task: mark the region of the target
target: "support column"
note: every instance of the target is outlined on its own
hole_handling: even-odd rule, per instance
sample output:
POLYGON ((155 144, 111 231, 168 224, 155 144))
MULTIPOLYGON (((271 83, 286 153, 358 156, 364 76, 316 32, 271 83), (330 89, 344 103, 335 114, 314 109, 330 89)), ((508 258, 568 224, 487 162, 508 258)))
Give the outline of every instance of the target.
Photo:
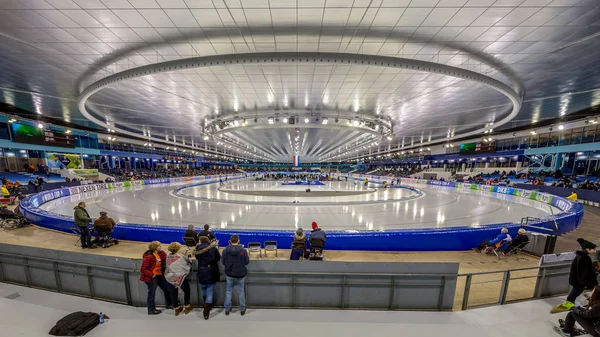
POLYGON ((135 170, 136 168, 136 158, 130 157, 131 167, 132 170, 135 170))
POLYGON ((555 171, 560 168, 562 168, 563 160, 563 153, 557 153, 554 158, 552 168, 553 171, 555 171))

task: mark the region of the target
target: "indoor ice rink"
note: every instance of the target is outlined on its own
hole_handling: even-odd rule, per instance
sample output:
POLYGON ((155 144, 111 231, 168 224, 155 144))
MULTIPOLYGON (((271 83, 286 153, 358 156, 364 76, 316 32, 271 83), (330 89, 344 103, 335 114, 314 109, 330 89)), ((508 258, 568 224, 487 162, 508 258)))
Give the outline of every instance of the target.
POLYGON ((118 223, 129 223, 177 226, 192 224, 198 227, 208 224, 215 228, 242 229, 294 230, 304 227, 308 229, 313 220, 328 230, 373 231, 399 229, 436 228, 462 226, 477 227, 510 221, 519 222, 526 216, 541 218, 560 212, 556 207, 538 201, 510 195, 480 191, 455 192, 454 189, 439 186, 419 187, 415 190, 401 187, 386 188, 373 184, 365 188, 361 182, 355 181, 326 182, 322 185, 285 186, 281 181, 255 181, 245 179, 237 181, 231 181, 220 187, 218 183, 196 186, 154 186, 134 187, 112 190, 94 191, 57 199, 42 205, 42 209, 64 215, 70 215, 74 204, 85 200, 89 214, 107 211, 118 223), (312 192, 305 192, 308 187, 312 192))
POLYGON ((370 335, 495 337, 600 336, 600 148, 600 0, 0 0, 0 336, 153 336, 200 334, 263 337, 279 332, 287 337, 346 337, 370 335))

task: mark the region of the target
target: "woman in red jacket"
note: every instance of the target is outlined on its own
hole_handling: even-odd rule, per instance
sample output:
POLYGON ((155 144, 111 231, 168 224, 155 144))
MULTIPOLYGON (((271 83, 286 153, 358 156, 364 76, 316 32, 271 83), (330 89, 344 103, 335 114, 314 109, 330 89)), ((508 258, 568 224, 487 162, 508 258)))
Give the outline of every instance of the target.
POLYGON ((166 253, 161 248, 161 243, 158 241, 154 241, 149 244, 148 249, 143 255, 143 259, 140 271, 141 275, 140 280, 146 283, 148 288, 147 303, 148 315, 156 315, 161 313, 162 311, 156 309, 155 300, 156 288, 159 286, 165 295, 166 309, 172 309, 171 299, 167 290, 164 276, 164 272, 166 267, 166 253))

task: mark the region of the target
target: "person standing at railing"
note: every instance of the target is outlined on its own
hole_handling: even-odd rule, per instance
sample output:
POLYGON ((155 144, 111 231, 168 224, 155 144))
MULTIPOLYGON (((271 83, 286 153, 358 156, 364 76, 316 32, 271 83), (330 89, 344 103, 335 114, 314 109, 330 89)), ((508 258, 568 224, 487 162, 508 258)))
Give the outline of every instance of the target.
POLYGON ((204 319, 208 319, 213 306, 213 293, 215 284, 220 281, 220 273, 218 263, 221 258, 216 241, 212 241, 206 236, 200 236, 200 243, 196 248, 195 253, 198 264, 197 277, 200 285, 204 301, 203 314, 204 319))
POLYGON ((551 311, 551 313, 556 313, 571 310, 575 305, 574 303, 577 297, 581 295, 585 289, 592 289, 599 284, 598 283, 590 254, 596 254, 596 245, 581 238, 577 239, 582 249, 576 252, 576 256, 571 265, 569 277, 569 285, 573 287, 565 302, 555 307, 551 311))
POLYGON ((246 311, 246 302, 244 284, 245 286, 245 277, 247 273, 247 269, 246 267, 250 261, 248 253, 240 243, 238 235, 233 234, 229 240, 230 245, 224 249, 222 260, 227 278, 225 304, 224 302, 226 316, 230 314, 232 303, 232 294, 234 286, 237 285, 240 305, 240 313, 243 317, 246 311))
POLYGON ((143 255, 142 264, 140 268, 140 280, 146 284, 148 288, 147 301, 147 305, 148 315, 156 315, 161 313, 162 311, 156 309, 155 300, 156 290, 157 286, 161 288, 165 296, 166 308, 169 309, 173 309, 170 293, 167 288, 166 281, 164 275, 166 267, 166 262, 167 254, 162 250, 160 241, 153 241, 148 246, 148 250, 143 255))

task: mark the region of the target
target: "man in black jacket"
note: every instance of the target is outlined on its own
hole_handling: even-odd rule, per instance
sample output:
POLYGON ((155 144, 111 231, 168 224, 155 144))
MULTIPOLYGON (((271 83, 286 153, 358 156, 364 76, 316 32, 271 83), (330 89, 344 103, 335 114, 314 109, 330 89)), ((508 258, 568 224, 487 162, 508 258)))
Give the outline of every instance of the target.
POLYGON ((210 230, 210 226, 207 224, 205 224, 203 228, 204 228, 198 235, 199 237, 204 236, 208 237, 208 239, 212 242, 214 239, 215 241, 215 236, 210 230))
POLYGON ((194 226, 190 224, 185 232, 184 237, 190 237, 194 239, 197 244, 199 241, 199 237, 198 233, 194 230, 194 226))
POLYGON ((225 303, 224 302, 226 316, 230 314, 232 303, 231 304, 233 288, 237 284, 240 307, 240 313, 243 317, 246 311, 245 292, 244 285, 247 272, 246 266, 248 265, 250 260, 248 252, 239 243, 239 236, 234 234, 231 237, 229 243, 231 244, 224 249, 222 257, 222 262, 224 266, 227 280, 225 303))

